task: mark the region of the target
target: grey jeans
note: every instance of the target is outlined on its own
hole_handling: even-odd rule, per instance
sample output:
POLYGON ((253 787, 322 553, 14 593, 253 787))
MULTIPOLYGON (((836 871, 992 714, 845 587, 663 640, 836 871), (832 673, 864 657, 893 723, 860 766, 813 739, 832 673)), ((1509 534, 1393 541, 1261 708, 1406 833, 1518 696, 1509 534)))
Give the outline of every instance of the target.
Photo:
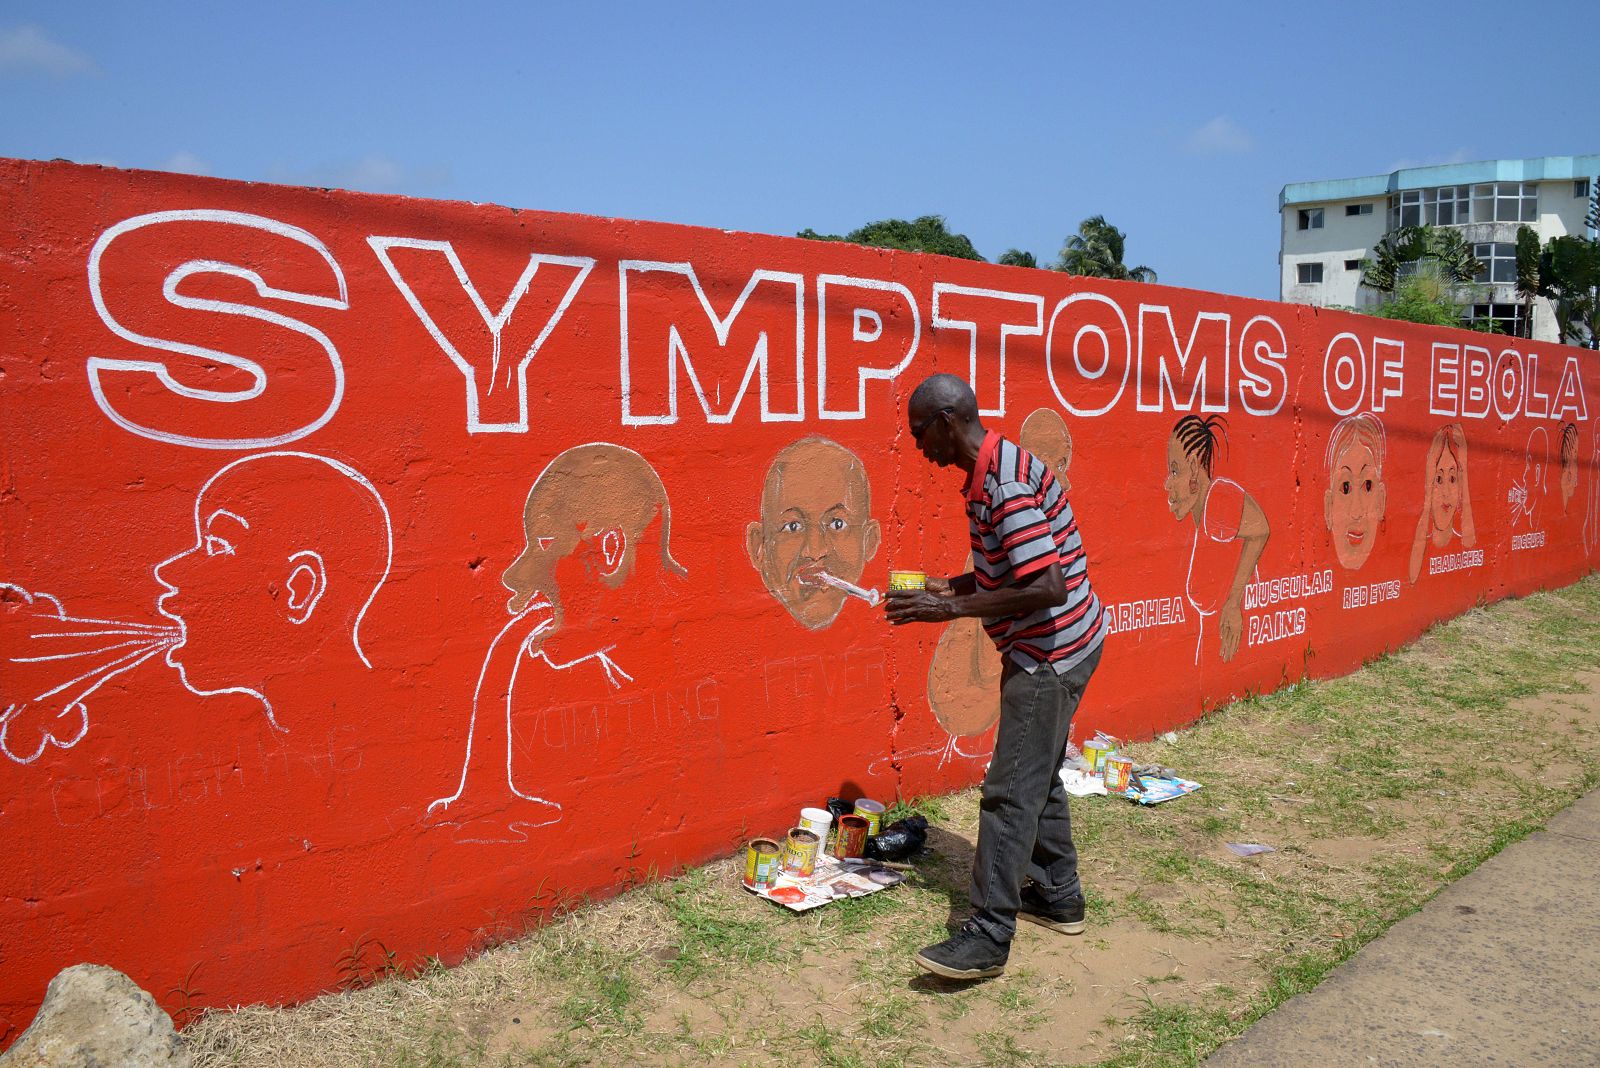
POLYGON ((1073 715, 1102 654, 1103 644, 1077 665, 1060 675, 1045 666, 1030 674, 1006 659, 1001 682, 1001 712, 993 757, 984 782, 971 894, 975 923, 993 940, 1007 944, 1013 937, 1024 876, 1031 878, 1048 901, 1061 902, 1081 895, 1066 792, 1058 775, 1073 715))

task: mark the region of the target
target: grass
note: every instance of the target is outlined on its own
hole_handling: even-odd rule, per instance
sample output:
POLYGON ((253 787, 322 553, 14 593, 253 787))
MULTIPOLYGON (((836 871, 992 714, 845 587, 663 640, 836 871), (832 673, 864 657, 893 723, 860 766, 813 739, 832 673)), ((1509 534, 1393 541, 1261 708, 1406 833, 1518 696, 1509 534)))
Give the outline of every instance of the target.
POLYGON ((922 975, 909 958, 963 916, 977 814, 977 791, 897 802, 890 819, 919 812, 930 820, 930 849, 901 888, 795 917, 737 891, 734 859, 661 881, 642 871, 630 891, 488 950, 464 965, 404 978, 376 937, 356 943, 346 961, 351 990, 294 1008, 205 1012, 187 1031, 197 1067, 395 1066, 683 1064, 879 1066, 1097 1064, 1105 1068, 1191 1065, 1330 971, 1449 882, 1529 833, 1600 780, 1600 706, 1578 676, 1600 671, 1600 579, 1471 612, 1340 680, 1297 683, 1214 711, 1171 743, 1133 745, 1134 757, 1173 766, 1204 784, 1202 792, 1149 810, 1103 797, 1073 802, 1092 928, 1072 940, 1023 925, 1006 977, 986 984, 946 984, 922 975), (1272 844, 1277 852, 1242 860, 1222 848, 1225 841, 1272 844))

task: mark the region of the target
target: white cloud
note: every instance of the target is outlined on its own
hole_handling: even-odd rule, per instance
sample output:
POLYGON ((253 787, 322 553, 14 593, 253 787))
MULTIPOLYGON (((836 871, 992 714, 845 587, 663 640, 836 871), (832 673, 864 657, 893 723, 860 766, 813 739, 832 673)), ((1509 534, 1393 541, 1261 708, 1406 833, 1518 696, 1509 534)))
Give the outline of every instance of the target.
POLYGON ((53 40, 39 27, 30 24, 0 29, 0 75, 12 75, 23 76, 41 74, 60 79, 93 72, 96 66, 87 55, 53 40))
POLYGON ((157 169, 170 172, 198 175, 210 175, 210 165, 204 160, 187 150, 180 150, 158 165, 157 169))
POLYGON ((1186 140, 1184 147, 1188 152, 1208 154, 1248 152, 1254 148, 1254 140, 1243 128, 1226 116, 1217 116, 1191 133, 1186 140))

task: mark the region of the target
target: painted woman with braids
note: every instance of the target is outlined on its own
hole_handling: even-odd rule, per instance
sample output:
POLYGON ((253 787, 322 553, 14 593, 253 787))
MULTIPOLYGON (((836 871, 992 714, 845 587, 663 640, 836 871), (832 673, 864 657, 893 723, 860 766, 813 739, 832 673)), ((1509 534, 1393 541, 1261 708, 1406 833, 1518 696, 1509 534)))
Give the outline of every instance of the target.
POLYGON ((1168 444, 1165 486, 1169 507, 1177 521, 1192 516, 1194 531, 1186 590, 1187 598, 1202 619, 1196 650, 1196 664, 1203 644, 1206 616, 1219 615, 1220 650, 1223 661, 1231 660, 1237 651, 1243 627, 1242 602, 1246 585, 1250 582, 1270 534, 1267 518, 1255 500, 1237 483, 1212 476, 1218 442, 1226 443, 1226 423, 1220 416, 1201 417, 1186 415, 1177 421, 1168 444))

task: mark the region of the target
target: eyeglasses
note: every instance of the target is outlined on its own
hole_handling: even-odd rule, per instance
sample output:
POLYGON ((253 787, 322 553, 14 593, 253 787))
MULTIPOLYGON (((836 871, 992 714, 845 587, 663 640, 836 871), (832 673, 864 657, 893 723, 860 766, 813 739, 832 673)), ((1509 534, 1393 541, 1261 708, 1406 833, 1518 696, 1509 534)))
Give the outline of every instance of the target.
POLYGON ((953 408, 948 406, 940 409, 932 414, 920 424, 911 428, 914 439, 920 442, 921 438, 936 420, 942 415, 955 412, 953 408))

